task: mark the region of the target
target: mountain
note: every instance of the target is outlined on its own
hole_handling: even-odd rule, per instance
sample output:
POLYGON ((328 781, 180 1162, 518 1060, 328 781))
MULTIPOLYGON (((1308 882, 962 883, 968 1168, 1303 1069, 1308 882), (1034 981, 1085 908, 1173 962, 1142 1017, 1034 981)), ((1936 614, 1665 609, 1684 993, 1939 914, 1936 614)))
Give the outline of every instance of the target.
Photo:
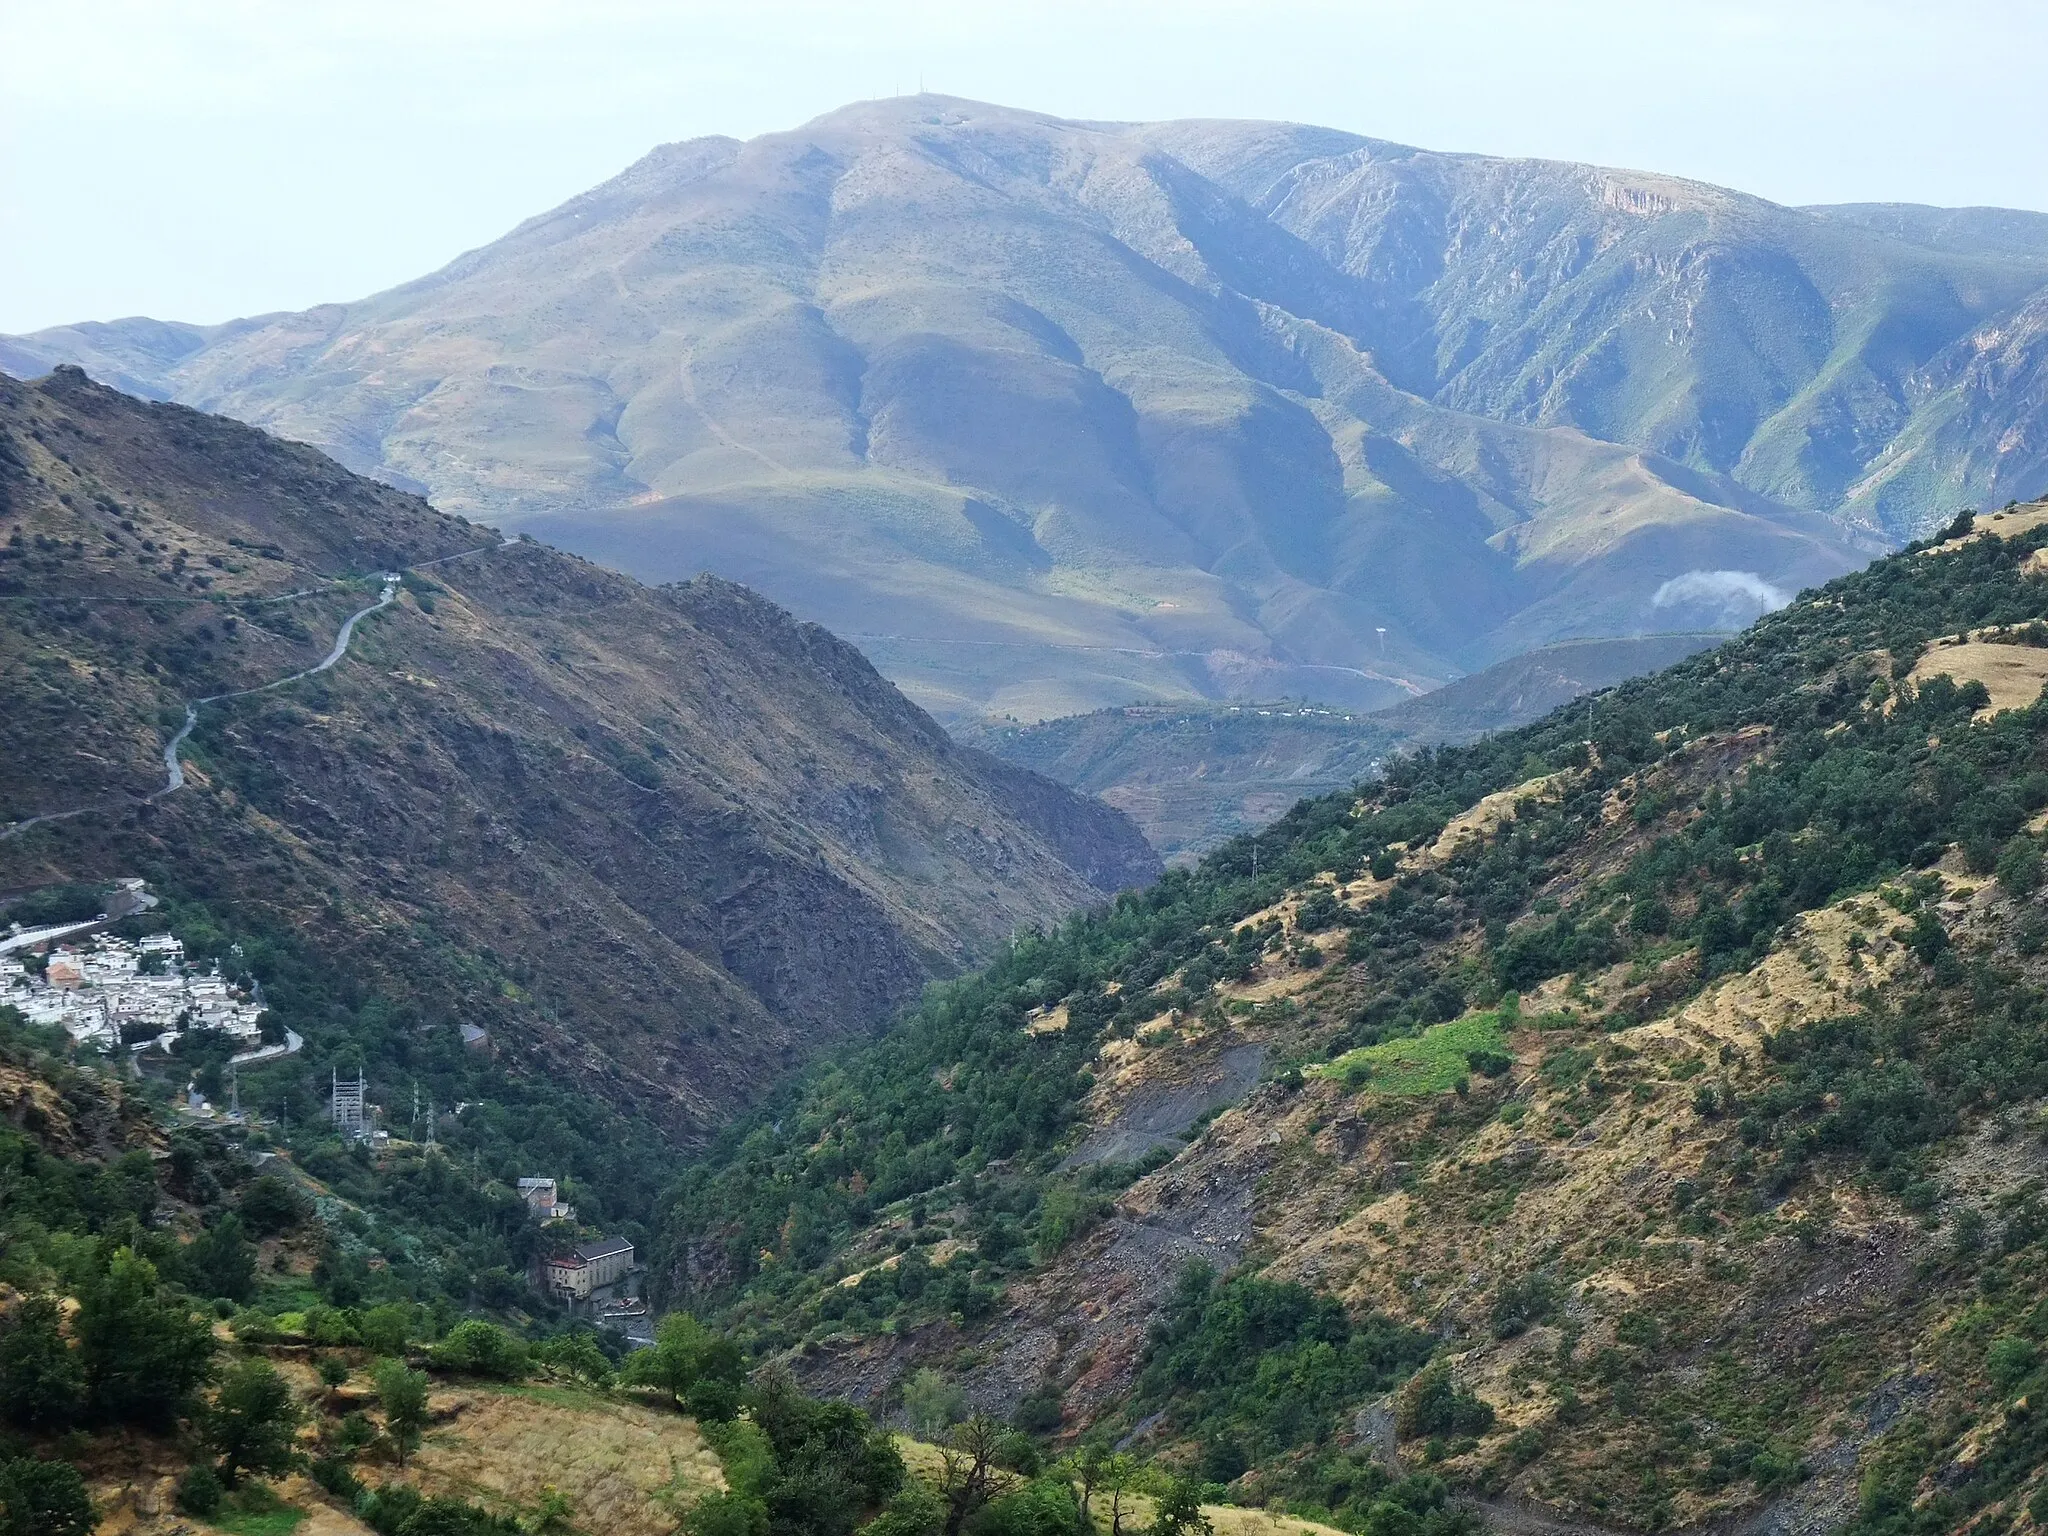
POLYGON ((1363 711, 1554 640, 1738 626, 1965 502, 1992 505, 2048 487, 2040 318, 2048 297, 2048 215, 1876 206, 1796 209, 1674 177, 1553 162, 1443 154, 1303 125, 1232 122, 1095 124, 922 95, 851 106, 789 133, 664 145, 610 181, 420 280, 361 301, 201 327, 142 319, 70 326, 0 341, 0 366, 25 375, 67 360, 114 384, 241 417, 502 529, 525 530, 648 581, 719 572, 833 629, 941 718, 1043 718, 1133 702, 1292 696, 1363 711))
POLYGON ((9 721, 0 770, 0 891, 143 875, 196 945, 270 952, 280 971, 247 962, 310 1043, 304 1074, 274 1068, 248 1087, 266 1103, 325 1101, 328 1066, 368 1060, 386 1092, 447 1056, 457 1022, 486 1029, 501 1062, 596 1097, 684 1142, 706 1135, 792 1061, 881 1025, 931 978, 977 964, 1019 928, 1045 925, 1157 872, 1156 858, 1122 814, 952 741, 848 645, 723 579, 655 589, 529 540, 510 541, 233 421, 126 397, 64 367, 38 383, 0 386, 0 712, 9 721))
POLYGON ((954 726, 955 737, 1119 807, 1132 817, 1162 856, 1179 863, 1237 834, 1273 822, 1298 800, 1331 792, 1375 774, 1401 738, 1369 717, 1288 700, 1268 703, 1126 706, 1025 725, 967 721, 954 726))
POLYGON ((1376 712, 1372 719, 1413 746, 1470 741, 1486 733, 1531 723, 1571 700, 1664 667, 1681 658, 1723 642, 1728 637, 1717 633, 1669 634, 1562 642, 1521 654, 1408 701, 1376 712))
POLYGON ((1717 647, 1483 741, 1392 758, 1382 779, 1315 801, 1055 933, 1022 937, 982 975, 937 990, 889 1034, 807 1079, 684 1171, 664 1213, 666 1295, 712 1316, 812 1385, 891 1415, 926 1414, 942 1388, 1068 1445, 1090 1436, 1222 1487, 1234 1502, 1363 1531, 1844 1531, 1863 1536, 2026 1528, 2048 1516, 2048 1155, 2048 926, 2041 904, 2048 817, 2048 502, 1963 526, 1831 583, 1717 647))
POLYGON ((1529 723, 1574 698, 1655 669, 1725 638, 1717 634, 1671 634, 1556 643, 1521 654, 1397 705, 1363 715, 1296 702, 1123 707, 1027 724, 961 721, 952 728, 957 738, 1126 810, 1164 857, 1179 863, 1276 820, 1299 799, 1324 795, 1377 775, 1392 752, 1456 741, 1529 723))

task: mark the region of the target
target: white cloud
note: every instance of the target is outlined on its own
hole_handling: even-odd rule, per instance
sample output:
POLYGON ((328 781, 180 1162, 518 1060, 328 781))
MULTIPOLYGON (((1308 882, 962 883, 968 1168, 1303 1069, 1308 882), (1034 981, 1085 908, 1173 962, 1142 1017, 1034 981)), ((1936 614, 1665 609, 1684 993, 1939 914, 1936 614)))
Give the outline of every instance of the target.
POLYGON ((1662 582, 1651 598, 1653 608, 1683 610, 1687 616, 1709 628, 1741 628, 1761 615, 1782 608, 1791 601, 1791 595, 1752 571, 1702 569, 1690 571, 1662 582))

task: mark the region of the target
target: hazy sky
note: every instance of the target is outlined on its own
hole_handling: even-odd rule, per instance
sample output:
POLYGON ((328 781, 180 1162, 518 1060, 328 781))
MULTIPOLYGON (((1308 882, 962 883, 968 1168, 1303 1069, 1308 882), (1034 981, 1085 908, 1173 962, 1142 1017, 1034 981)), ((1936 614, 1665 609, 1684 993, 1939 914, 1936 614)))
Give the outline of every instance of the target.
POLYGON ((2048 158, 2036 109, 2048 11, 2042 0, 1699 0, 1695 3, 1514 0, 1087 0, 1083 3, 754 0, 210 0, 0 0, 0 331, 140 313, 199 322, 359 296, 421 274, 616 171, 658 142, 716 132, 742 137, 792 126, 848 101, 919 88, 1085 118, 1240 116, 1310 121, 1431 147, 1572 158, 1694 176, 1789 202, 1887 200, 2048 208, 2048 158))

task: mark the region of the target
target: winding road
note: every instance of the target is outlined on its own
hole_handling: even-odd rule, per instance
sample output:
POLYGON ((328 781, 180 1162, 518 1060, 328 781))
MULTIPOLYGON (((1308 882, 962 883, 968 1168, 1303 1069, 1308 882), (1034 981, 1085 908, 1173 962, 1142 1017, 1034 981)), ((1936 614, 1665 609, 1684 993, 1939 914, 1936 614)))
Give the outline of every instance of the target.
MULTIPOLYGON (((138 800, 104 801, 20 820, 0 829, 0 843, 11 839, 39 825, 60 821, 97 811, 125 809, 138 803, 150 803, 183 787, 187 778, 178 752, 197 724, 198 709, 210 704, 267 692, 329 670, 345 658, 359 621, 391 605, 396 600, 402 573, 385 572, 380 599, 350 614, 341 625, 329 653, 317 664, 255 687, 198 698, 186 702, 184 722, 163 750, 165 784, 138 800)), ((496 544, 456 552, 406 569, 420 570, 510 546, 518 541, 508 536, 496 544)))
MULTIPOLYGON (((163 759, 166 770, 166 785, 145 798, 152 801, 183 786, 186 777, 178 751, 196 725, 198 709, 206 704, 267 692, 330 669, 346 656, 357 622, 395 602, 399 579, 397 573, 385 573, 382 593, 378 601, 351 614, 340 627, 332 648, 325 658, 314 666, 256 687, 200 698, 187 703, 184 723, 165 748, 163 759)), ((12 833, 0 833, 1 839, 12 833)))

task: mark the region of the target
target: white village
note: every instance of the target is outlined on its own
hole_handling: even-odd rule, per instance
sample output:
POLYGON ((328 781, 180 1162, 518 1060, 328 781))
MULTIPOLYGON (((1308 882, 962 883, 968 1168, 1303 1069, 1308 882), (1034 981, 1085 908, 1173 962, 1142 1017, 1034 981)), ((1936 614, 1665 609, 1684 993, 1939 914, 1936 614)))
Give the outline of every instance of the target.
POLYGON ((61 1026, 77 1043, 109 1051, 170 1050, 182 1034, 197 1030, 214 1030, 245 1042, 252 1049, 259 1046, 262 1003, 222 977, 216 963, 202 972, 187 964, 183 944, 171 934, 153 934, 132 941, 101 933, 53 944, 43 956, 23 958, 0 952, 0 1004, 12 1005, 32 1024, 61 1026))

